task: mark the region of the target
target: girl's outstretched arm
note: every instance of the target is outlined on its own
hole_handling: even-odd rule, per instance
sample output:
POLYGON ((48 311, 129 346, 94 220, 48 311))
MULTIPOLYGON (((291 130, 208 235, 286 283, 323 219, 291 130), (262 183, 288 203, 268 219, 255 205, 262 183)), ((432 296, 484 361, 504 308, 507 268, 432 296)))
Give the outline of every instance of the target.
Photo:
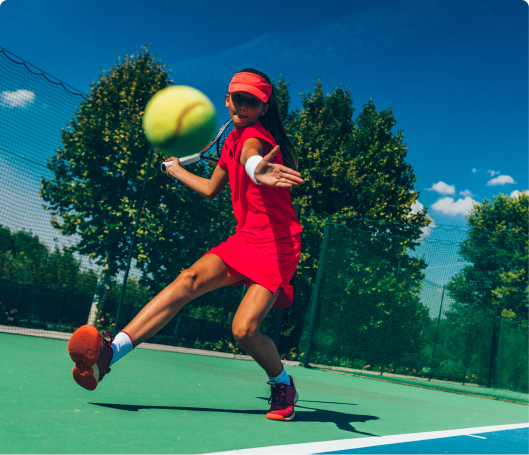
MULTIPOLYGON (((285 187, 289 188, 300 185, 304 182, 300 173, 292 169, 282 165, 274 163, 271 160, 276 156, 280 149, 279 146, 275 146, 268 154, 264 156, 255 169, 254 176, 258 183, 276 187, 285 187)), ((258 155, 262 156, 264 152, 261 142, 256 138, 251 138, 245 141, 241 154, 240 162, 244 167, 250 157, 258 155)))
POLYGON ((184 169, 179 163, 179 158, 171 157, 165 161, 173 161, 172 165, 167 168, 167 175, 170 175, 198 193, 208 200, 213 200, 223 189, 229 181, 229 173, 217 165, 210 179, 200 177, 184 169))

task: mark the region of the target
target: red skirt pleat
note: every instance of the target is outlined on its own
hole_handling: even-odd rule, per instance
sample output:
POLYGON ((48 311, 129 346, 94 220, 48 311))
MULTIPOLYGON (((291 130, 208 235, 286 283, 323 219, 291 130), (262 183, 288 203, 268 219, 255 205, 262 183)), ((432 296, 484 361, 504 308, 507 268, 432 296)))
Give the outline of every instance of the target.
POLYGON ((298 264, 301 250, 301 238, 300 234, 289 237, 262 243, 251 242, 241 235, 236 233, 218 246, 211 249, 205 254, 216 254, 227 266, 244 275, 246 279, 231 285, 236 286, 244 285, 249 286, 256 283, 275 293, 281 287, 281 291, 273 307, 282 308, 292 305, 293 293, 293 288, 290 283, 298 264))

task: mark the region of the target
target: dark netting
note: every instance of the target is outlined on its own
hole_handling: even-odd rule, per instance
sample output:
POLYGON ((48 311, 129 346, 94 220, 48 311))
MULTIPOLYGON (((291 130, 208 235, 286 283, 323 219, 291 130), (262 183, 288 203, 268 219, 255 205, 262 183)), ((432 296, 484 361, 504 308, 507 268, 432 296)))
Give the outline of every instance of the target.
MULTIPOLYGON (((459 252, 466 237, 466 231, 441 226, 425 229, 413 249, 402 248, 408 243, 404 237, 390 234, 395 225, 364 220, 348 220, 343 224, 329 223, 325 225, 316 273, 311 274, 314 285, 309 299, 305 300, 306 312, 298 318, 291 316, 303 328, 299 341, 297 358, 303 365, 434 388, 526 402, 528 398, 527 349, 527 294, 522 292, 520 302, 507 301, 494 305, 494 285, 484 286, 477 277, 470 287, 461 285, 461 273, 468 268, 476 275, 490 275, 492 270, 502 267, 501 262, 472 265, 464 261, 459 252), (506 308, 526 308, 517 318, 510 315, 506 308)), ((503 252, 493 248, 485 252, 488 258, 498 258, 503 252)))
MULTIPOLYGON (((141 124, 142 110, 152 94, 144 88, 143 97, 130 98, 138 88, 134 71, 145 71, 156 65, 150 57, 132 56, 119 69, 124 84, 119 91, 81 94, 0 48, 0 303, 0 332, 67 338, 76 328, 87 323, 116 333, 181 272, 230 235, 235 227, 229 187, 211 202, 159 171, 164 158, 147 143, 141 124), (66 222, 69 229, 57 229, 66 222)), ((274 339, 283 360, 304 366, 331 369, 345 373, 517 401, 527 402, 527 292, 517 293, 486 278, 526 267, 527 237, 522 241, 522 263, 513 263, 505 249, 514 242, 493 245, 475 265, 464 261, 460 253, 468 234, 462 229, 430 228, 316 214, 296 207, 303 226, 301 259, 293 280, 294 304, 289 308, 270 311, 261 329, 274 339), (462 279, 466 267, 474 267, 462 279)), ((198 298, 184 309, 148 342, 244 355, 233 339, 231 322, 246 288, 240 286, 221 289, 198 298)), ((190 166, 189 171, 207 178, 212 171, 212 163, 200 162, 190 166)), ((154 91, 172 82, 159 70, 150 82, 154 91)), ((489 233, 482 234, 486 246, 489 233)), ((106 75, 98 83, 104 87, 106 75)))
MULTIPOLYGON (((0 211, 0 330, 15 333, 41 335, 42 331, 71 333, 81 325, 88 323, 116 334, 161 290, 210 249, 225 240, 235 229, 229 187, 213 201, 209 201, 161 172, 159 166, 165 158, 149 145, 142 130, 141 114, 152 93, 144 88, 145 97, 132 106, 130 94, 138 89, 134 72, 155 67, 154 57, 143 58, 144 68, 131 55, 121 67, 122 92, 106 91, 103 98, 93 87, 89 96, 76 91, 1 48, 0 53, 0 188, 3 196, 0 211), (82 227, 85 236, 59 231, 51 225, 65 220, 82 227), (93 105, 106 103, 113 112, 110 116, 93 105), (92 122, 94 134, 82 126, 92 122), (50 194, 54 196, 55 208, 50 202, 50 194)), ((244 354, 234 341, 230 323, 244 292, 243 286, 222 289, 196 299, 149 341, 168 345, 212 349, 244 354)), ((214 167, 211 162, 203 161, 187 167, 195 174, 208 178, 214 167)), ((154 91, 171 82, 159 67, 153 82, 154 91)), ((263 324, 267 333, 273 334, 275 326, 271 315, 263 324)), ((97 82, 103 88, 108 74, 97 82)))
POLYGON ((60 145, 62 128, 67 124, 83 99, 81 94, 73 91, 0 49, 0 191, 1 197, 0 214, 0 324, 21 327, 25 333, 33 329, 66 330, 87 320, 98 272, 89 259, 63 250, 62 246, 76 245, 78 238, 60 238, 50 225, 51 217, 43 210, 40 192, 42 178, 51 178, 51 172, 46 166, 46 162, 60 145))
MULTIPOLYGON (((121 93, 105 92, 103 100, 95 90, 88 96, 69 87, 6 51, 0 49, 0 190, 2 194, 0 209, 0 323, 2 330, 14 333, 40 334, 42 330, 72 333, 79 326, 88 323, 113 332, 124 327, 150 299, 211 248, 227 238, 234 228, 229 190, 210 202, 161 172, 159 167, 164 158, 148 144, 141 126, 141 112, 152 93, 146 90, 142 105, 130 106, 128 95, 136 89, 133 71, 121 76, 126 82, 121 93), (60 231, 51 225, 65 220, 83 227, 85 235, 60 231), (94 108, 94 104, 108 102, 115 108, 115 116, 107 116, 94 108), (91 122, 96 133, 88 138, 83 125, 91 122)), ((240 350, 232 347, 231 320, 240 300, 242 287, 230 287, 200 298, 188 306, 152 340, 156 342, 185 346, 240 350)), ((212 166, 205 161, 189 166, 190 172, 206 177, 212 172, 212 166)), ((139 71, 132 56, 120 70, 139 71)), ((144 66, 154 66, 150 56, 144 66)), ((98 85, 103 87, 106 81, 102 76, 98 85)), ((167 80, 158 81, 160 86, 171 82, 167 80)))

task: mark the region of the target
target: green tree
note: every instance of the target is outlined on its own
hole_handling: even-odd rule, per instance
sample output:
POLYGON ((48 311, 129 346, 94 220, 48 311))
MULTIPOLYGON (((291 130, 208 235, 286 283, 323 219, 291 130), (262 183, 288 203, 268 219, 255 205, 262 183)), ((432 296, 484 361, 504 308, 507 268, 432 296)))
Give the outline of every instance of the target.
POLYGON ((291 120, 297 116, 299 110, 291 111, 289 110, 291 97, 289 91, 289 83, 285 81, 282 73, 277 84, 272 79, 272 85, 273 85, 278 103, 280 116, 282 122, 287 129, 291 126, 291 120))
POLYGON ((76 248, 80 253, 93 258, 101 264, 107 261, 111 277, 126 266, 127 255, 134 229, 134 220, 137 213, 150 147, 142 130, 141 121, 144 107, 152 95, 171 83, 164 65, 147 52, 128 56, 92 84, 90 96, 82 102, 75 116, 62 134, 62 145, 48 162, 47 167, 55 174, 52 179, 42 181, 41 195, 46 203, 45 209, 50 210, 55 217, 51 223, 64 235, 80 234, 81 240, 76 248))
POLYGON ((379 114, 371 100, 366 104, 357 119, 353 119, 354 112, 350 91, 337 88, 330 94, 325 94, 319 79, 314 92, 302 96, 302 110, 290 120, 288 125, 298 152, 301 172, 306 183, 292 191, 294 198, 305 209, 347 216, 355 214, 378 220, 395 221, 420 228, 429 224, 424 211, 410 215, 411 206, 419 198, 414 186, 416 179, 412 166, 406 162, 407 150, 402 131, 393 134, 392 129, 396 123, 391 108, 379 114))
POLYGON ((423 344, 423 328, 428 322, 428 311, 420 301, 421 265, 419 260, 409 258, 404 254, 397 255, 392 244, 399 240, 387 235, 381 236, 376 232, 366 230, 363 222, 359 220, 355 229, 336 223, 326 225, 325 253, 324 262, 317 263, 321 273, 318 299, 312 303, 316 305, 315 334, 312 340, 311 361, 351 367, 350 361, 363 360, 366 364, 388 368, 390 364, 395 368, 403 366, 416 367, 423 344), (395 270, 393 260, 396 255, 399 259, 395 270))
MULTIPOLYGON (((94 302, 102 305, 117 273, 125 269, 134 233, 144 181, 146 180, 145 199, 140 216, 133 256, 136 266, 144 272, 142 283, 151 287, 151 297, 173 280, 179 272, 193 263, 208 249, 225 239, 234 226, 232 219, 229 191, 225 191, 214 201, 209 201, 158 171, 159 162, 167 158, 154 149, 150 169, 146 169, 151 148, 142 130, 142 116, 147 102, 158 91, 173 83, 165 65, 143 47, 143 52, 127 56, 99 78, 92 86, 89 97, 81 104, 75 116, 62 134, 62 145, 47 165, 53 173, 53 178, 42 181, 41 195, 54 216, 52 223, 63 235, 79 235, 81 239, 76 248, 78 252, 95 260, 103 268, 94 302)), ((190 167, 191 172, 206 177, 210 171, 209 167, 199 163, 190 167)))
MULTIPOLYGON (((505 388, 519 388, 520 382, 514 378, 519 370, 527 370, 525 356, 510 355, 511 362, 504 362, 500 371, 498 360, 510 350, 516 352, 520 347, 512 344, 512 326, 527 323, 528 300, 527 296, 528 224, 529 195, 525 194, 515 197, 500 194, 492 200, 485 199, 471 210, 467 217, 470 229, 466 239, 460 244, 459 253, 463 261, 468 262, 460 272, 453 277, 446 286, 451 298, 455 300, 442 323, 444 332, 442 355, 437 355, 435 367, 439 373, 463 381, 473 381, 490 386, 500 381, 505 388)), ((527 342, 527 334, 525 330, 525 345, 527 342)))
MULTIPOLYGON (((318 79, 314 92, 302 96, 302 109, 283 115, 287 129, 297 149, 301 173, 306 183, 292 190, 293 200, 301 205, 304 234, 303 249, 295 279, 297 301, 306 303, 303 307, 298 306, 295 314, 289 314, 289 323, 296 326, 291 336, 293 343, 297 343, 301 335, 300 330, 315 278, 325 222, 333 222, 369 232, 363 243, 355 245, 358 251, 364 253, 364 271, 378 270, 382 275, 394 277, 389 280, 371 272, 365 273, 363 299, 371 299, 380 312, 379 317, 373 318, 372 326, 388 323, 391 302, 399 302, 393 322, 405 319, 404 315, 415 314, 420 321, 424 313, 418 294, 424 263, 407 255, 418 243, 422 228, 430 224, 425 211, 412 213, 411 206, 420 197, 414 186, 416 179, 412 166, 406 161, 407 150, 402 131, 392 132, 396 122, 391 109, 379 113, 373 102, 369 101, 355 120, 350 91, 339 87, 329 94, 324 93, 322 83, 318 79), (382 235, 395 240, 376 245, 372 241, 380 239, 382 235), (380 294, 391 290, 392 297, 375 302, 380 294), (396 278, 400 267, 401 272, 398 284, 396 278)), ((345 289, 358 289, 359 270, 354 275, 348 258, 338 256, 335 260, 342 263, 344 281, 340 286, 345 289)), ((280 106, 285 113, 289 102, 288 85, 280 80, 280 106)), ((421 329, 419 324, 407 334, 408 340, 417 339, 421 329)), ((360 296, 349 297, 349 305, 360 296)))
POLYGON ((39 242, 38 237, 24 231, 20 231, 13 233, 6 227, 0 227, 0 279, 8 281, 23 284, 38 284, 41 277, 40 271, 43 265, 45 265, 49 256, 49 252, 45 245, 39 242))
POLYGON ((460 312, 471 310, 487 316, 500 312, 503 318, 528 320, 528 287, 527 268, 528 260, 529 194, 523 193, 516 198, 501 194, 494 197, 493 202, 487 199, 472 209, 467 217, 468 224, 470 228, 467 238, 462 242, 459 253, 463 260, 468 263, 461 272, 454 276, 447 286, 451 296, 457 303, 453 311, 460 312))
POLYGON ((37 236, 24 231, 11 232, 9 228, 0 225, 0 279, 16 283, 40 287, 46 289, 68 291, 79 295, 88 296, 93 293, 96 280, 96 275, 92 269, 84 270, 79 260, 75 258, 72 249, 60 249, 56 246, 51 250, 39 240, 37 236))

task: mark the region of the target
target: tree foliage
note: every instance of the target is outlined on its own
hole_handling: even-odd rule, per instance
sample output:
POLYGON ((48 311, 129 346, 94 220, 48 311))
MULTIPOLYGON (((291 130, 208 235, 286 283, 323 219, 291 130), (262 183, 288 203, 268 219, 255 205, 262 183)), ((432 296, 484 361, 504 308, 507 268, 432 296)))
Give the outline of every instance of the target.
POLYGON ((425 212, 410 216, 410 207, 418 198, 414 185, 416 178, 411 165, 406 162, 407 150, 401 130, 393 134, 392 129, 396 123, 391 108, 379 114, 371 100, 367 103, 358 117, 353 119, 354 112, 350 91, 338 87, 330 94, 324 94, 322 83, 319 79, 313 92, 302 96, 302 110, 289 120, 289 127, 298 152, 301 172, 306 183, 293 190, 294 199, 307 209, 332 214, 349 215, 356 214, 372 219, 402 222, 411 225, 426 226, 425 212))
MULTIPOLYGON (((416 179, 412 166, 406 161, 407 150, 402 131, 392 132, 396 122, 390 109, 379 113, 371 100, 364 106, 362 111, 355 119, 350 90, 340 87, 328 94, 324 92, 321 80, 317 81, 314 92, 302 95, 302 109, 288 112, 289 99, 288 85, 280 78, 277 93, 280 98, 279 105, 287 130, 297 149, 301 173, 305 181, 304 185, 292 189, 293 200, 302 206, 303 242, 300 264, 295 277, 296 301, 305 303, 289 313, 289 323, 295 327, 291 335, 291 343, 298 343, 319 264, 319 257, 325 222, 332 222, 344 225, 364 233, 357 236, 355 254, 363 257, 361 262, 354 262, 352 253, 345 256, 339 248, 329 260, 331 266, 341 265, 335 278, 341 280, 335 289, 348 289, 349 296, 343 301, 331 303, 345 310, 338 315, 328 317, 344 322, 350 329, 364 324, 344 308, 362 303, 367 309, 365 315, 370 321, 365 323, 366 329, 370 331, 387 324, 390 304, 394 307, 394 322, 401 319, 407 328, 403 333, 401 355, 413 345, 415 350, 421 329, 419 322, 411 329, 405 319, 421 321, 425 313, 418 296, 424 262, 410 257, 406 252, 418 245, 421 229, 429 224, 426 212, 412 213, 411 206, 419 198, 414 186, 416 179)), ((320 318, 326 318, 323 309, 320 318)), ((339 344, 339 337, 336 333, 335 340, 339 344)))
MULTIPOLYGON (((89 98, 81 106, 62 136, 62 146, 48 164, 55 177, 43 181, 42 196, 55 217, 54 226, 66 235, 81 235, 78 251, 93 258, 100 264, 107 263, 113 276, 125 268, 144 181, 146 188, 133 257, 143 273, 142 282, 155 294, 212 247, 226 239, 233 232, 234 224, 229 187, 213 201, 208 201, 179 183, 159 173, 156 168, 163 157, 154 149, 150 170, 147 166, 150 149, 140 125, 144 107, 155 92, 172 83, 164 64, 145 51, 128 57, 94 82, 89 98)), ((385 266, 395 274, 399 267, 408 272, 407 285, 416 290, 423 264, 408 257, 406 251, 414 247, 423 227, 428 224, 425 211, 411 214, 411 206, 417 199, 413 169, 406 161, 407 148, 401 131, 392 132, 396 122, 390 109, 379 113, 371 100, 355 120, 350 91, 339 88, 325 95, 320 79, 313 93, 302 94, 302 109, 291 110, 288 83, 281 77, 276 87, 281 116, 297 150, 305 185, 292 190, 293 197, 302 207, 305 244, 297 274, 297 300, 306 303, 296 310, 298 319, 304 317, 318 263, 318 247, 321 243, 324 223, 330 221, 346 224, 364 220, 375 235, 387 230, 397 240, 385 243, 385 266)), ((219 293, 215 304, 225 316, 233 314, 235 295, 231 289, 219 293)), ((209 176, 210 168, 197 163, 190 171, 201 176, 209 176)), ((409 298, 410 305, 416 305, 416 299, 409 298)), ((386 283, 395 292, 395 284, 386 283)))
MULTIPOLYGON (((55 319, 66 319, 65 315, 75 316, 79 323, 86 323, 87 314, 82 311, 88 309, 97 283, 97 275, 93 269, 84 267, 80 259, 76 258, 72 249, 55 247, 51 249, 41 242, 36 235, 22 231, 12 232, 6 227, 0 226, 0 289, 2 297, 0 308, 7 310, 16 309, 15 315, 25 317, 31 316, 50 323, 55 319), (31 295, 41 295, 35 300, 31 295)), ((130 312, 129 307, 143 305, 147 300, 148 289, 140 285, 137 279, 130 278, 127 287, 123 306, 130 312)), ((103 326, 109 329, 115 313, 122 286, 116 279, 112 278, 105 311, 101 311, 100 317, 106 318, 108 323, 103 326), (114 313, 108 318, 107 312, 114 313)), ((65 330, 72 330, 72 326, 66 326, 65 330)), ((103 321, 97 321, 102 326, 103 321)))
POLYGON ((526 193, 514 198, 499 193, 492 201, 485 199, 471 210, 467 218, 470 229, 465 240, 460 244, 459 253, 463 261, 468 262, 459 273, 453 276, 446 286, 450 296, 454 301, 441 324, 444 335, 442 344, 433 366, 439 371, 445 371, 449 378, 467 382, 472 381, 490 386, 496 385, 513 390, 527 390, 527 374, 522 374, 527 364, 527 333, 528 285, 527 274, 528 252, 528 219, 529 197, 526 193))
MULTIPOLYGON (((139 222, 136 245, 133 254, 139 268, 144 271, 143 283, 150 285, 156 293, 174 279, 180 271, 192 264, 208 249, 224 240, 235 224, 225 215, 231 203, 228 190, 212 202, 207 201, 197 194, 158 171, 159 163, 166 158, 154 150, 150 169, 147 169, 150 146, 142 130, 142 118, 145 106, 154 93, 173 83, 165 65, 143 47, 143 52, 128 56, 102 75, 92 86, 91 93, 62 134, 62 146, 47 165, 55 176, 49 180, 43 180, 41 194, 54 216, 53 225, 64 235, 80 234, 81 240, 77 246, 79 252, 95 259, 98 264, 108 264, 111 277, 126 267, 141 195, 146 180, 145 198, 139 222)), ((207 177, 210 168, 199 164, 189 169, 196 174, 207 177)))
POLYGON ((11 232, 9 228, 0 226, 0 275, 4 281, 40 287, 47 289, 73 292, 80 295, 92 295, 97 278, 96 274, 91 270, 83 270, 80 261, 74 257, 72 250, 68 249, 61 250, 57 246, 51 251, 40 241, 36 235, 23 231, 11 232))
POLYGON ((141 121, 144 107, 153 94, 171 83, 164 65, 148 52, 144 52, 126 57, 92 84, 90 96, 80 106, 75 116, 62 134, 62 145, 46 166, 55 174, 52 179, 42 181, 41 195, 46 203, 45 208, 52 211, 54 216, 53 225, 64 235, 80 234, 81 240, 77 246, 79 252, 93 258, 99 263, 104 263, 107 257, 112 276, 125 266, 144 178, 146 174, 150 147, 142 130, 141 121))
POLYGON ((527 269, 528 259, 529 195, 523 193, 516 198, 501 194, 495 196, 493 202, 487 199, 472 209, 467 218, 470 229, 467 239, 462 242, 459 253, 463 259, 469 263, 461 272, 454 276, 448 286, 451 296, 459 303, 453 310, 458 313, 471 311, 487 315, 495 314, 499 311, 504 318, 528 320, 528 286, 527 269))
POLYGON ((363 223, 358 222, 359 229, 353 229, 337 223, 326 225, 326 236, 318 267, 321 274, 317 298, 311 303, 317 307, 315 326, 317 330, 312 342, 314 354, 310 358, 321 356, 315 363, 321 363, 325 357, 329 363, 345 366, 348 360, 364 360, 364 364, 399 367, 410 366, 410 359, 416 360, 422 345, 423 326, 428 321, 428 311, 420 302, 421 261, 401 255, 395 270, 394 265, 394 251, 391 245, 396 239, 386 236, 377 236, 364 228, 363 223))

